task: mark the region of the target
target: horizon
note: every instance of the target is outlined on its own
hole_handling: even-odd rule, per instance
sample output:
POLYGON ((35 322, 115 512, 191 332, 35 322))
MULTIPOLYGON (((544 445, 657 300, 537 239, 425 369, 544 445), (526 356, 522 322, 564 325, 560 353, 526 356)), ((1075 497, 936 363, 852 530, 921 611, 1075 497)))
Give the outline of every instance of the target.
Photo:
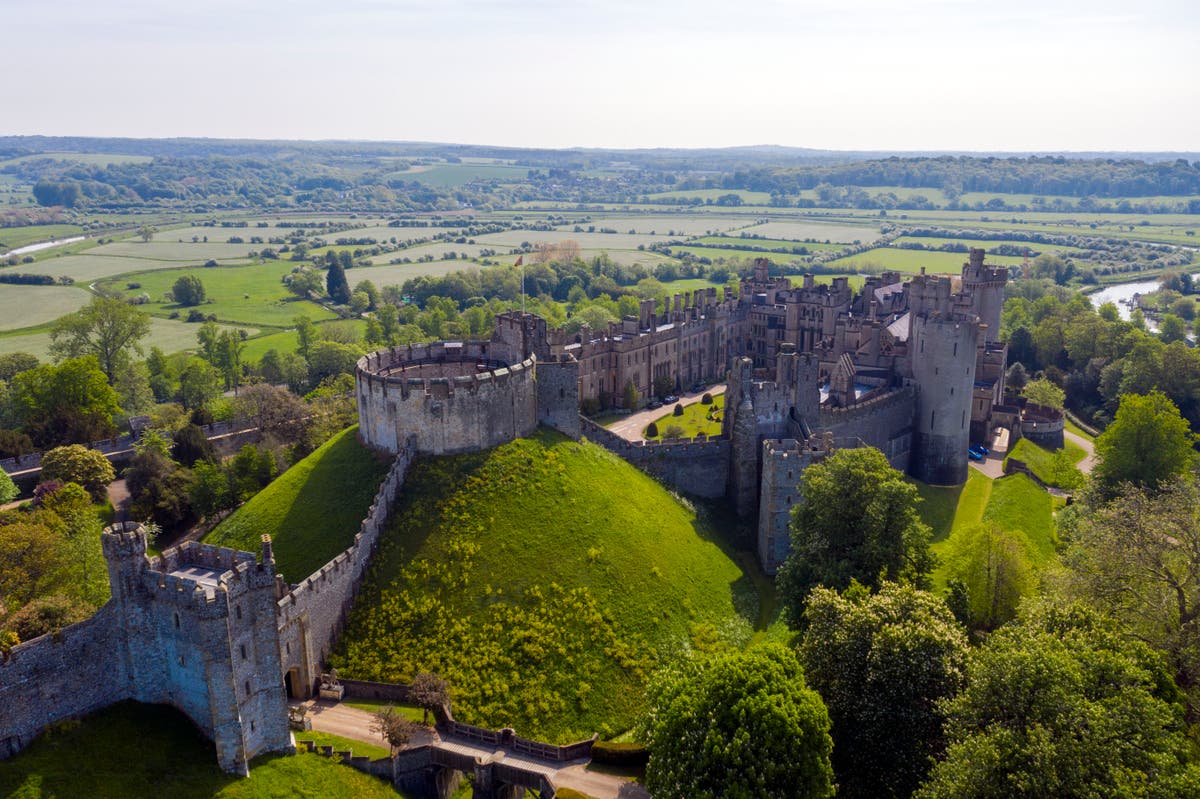
POLYGON ((0 0, 8 8, 10 61, 30 65, 21 78, 0 84, 0 107, 16 110, 2 126, 4 135, 163 138, 384 142, 491 142, 484 146, 532 149, 723 149, 769 139, 780 146, 841 152, 1038 153, 1179 153, 1200 151, 1200 87, 1195 84, 1200 11, 1183 0, 1151 0, 1138 6, 1113 0, 1086 3, 1016 0, 1002 8, 979 8, 968 0, 922 0, 901 9, 883 0, 753 0, 733 14, 721 3, 669 0, 645 8, 628 1, 548 4, 541 0, 455 0, 442 4, 355 0, 332 9, 318 2, 269 0, 246 10, 230 0, 205 0, 168 11, 145 0, 114 0, 98 5, 75 0, 34 7, 0 0))

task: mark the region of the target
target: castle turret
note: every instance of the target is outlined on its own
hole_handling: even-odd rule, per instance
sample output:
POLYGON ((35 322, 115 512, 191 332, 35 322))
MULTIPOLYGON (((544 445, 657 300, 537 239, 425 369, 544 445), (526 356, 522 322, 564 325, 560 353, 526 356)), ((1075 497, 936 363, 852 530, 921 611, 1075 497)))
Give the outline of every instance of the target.
POLYGON ((971 248, 969 262, 962 267, 962 288, 971 298, 972 308, 986 327, 982 341, 999 341, 1001 313, 1004 301, 1005 286, 1007 281, 1007 270, 1003 267, 988 266, 984 264, 985 251, 980 248, 971 248))
POLYGON ((911 370, 918 387, 911 470, 916 479, 935 485, 955 485, 964 482, 967 477, 969 436, 979 325, 973 320, 943 317, 935 314, 924 314, 913 318, 910 342, 911 370))

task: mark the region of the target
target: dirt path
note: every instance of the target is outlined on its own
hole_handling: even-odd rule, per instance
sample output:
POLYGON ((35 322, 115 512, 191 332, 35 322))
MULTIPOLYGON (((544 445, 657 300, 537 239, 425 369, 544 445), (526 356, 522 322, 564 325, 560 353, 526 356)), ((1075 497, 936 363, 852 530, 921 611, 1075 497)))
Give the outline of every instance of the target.
POLYGON ((107 490, 108 498, 114 509, 114 522, 118 522, 125 521, 128 516, 129 507, 131 500, 131 496, 125 479, 119 479, 108 485, 107 490))
MULTIPOLYGON (((505 760, 527 767, 546 770, 558 787, 569 787, 599 799, 649 799, 649 794, 644 787, 626 777, 598 771, 589 764, 578 763, 564 767, 504 752, 505 760)), ((341 704, 318 700, 305 703, 309 708, 308 718, 312 720, 314 730, 325 732, 378 746, 382 745, 380 737, 370 732, 371 712, 341 704)), ((442 741, 437 732, 431 728, 424 728, 413 738, 412 745, 417 746, 442 741)), ((454 742, 456 747, 466 747, 479 756, 493 755, 498 750, 473 743, 454 742)))
MULTIPOLYGON (((642 441, 642 432, 649 423, 669 413, 674 404, 656 409, 647 409, 631 414, 608 426, 610 431, 630 441, 642 441)), ((699 392, 688 394, 681 394, 678 404, 687 406, 700 402, 704 394, 708 393, 716 396, 725 392, 726 385, 722 383, 711 386, 699 392)))
POLYGON ((1091 473, 1096 464, 1096 459, 1094 446, 1094 442, 1069 430, 1064 430, 1064 438, 1081 447, 1087 454, 1083 460, 1076 464, 1077 468, 1086 475, 1091 473))

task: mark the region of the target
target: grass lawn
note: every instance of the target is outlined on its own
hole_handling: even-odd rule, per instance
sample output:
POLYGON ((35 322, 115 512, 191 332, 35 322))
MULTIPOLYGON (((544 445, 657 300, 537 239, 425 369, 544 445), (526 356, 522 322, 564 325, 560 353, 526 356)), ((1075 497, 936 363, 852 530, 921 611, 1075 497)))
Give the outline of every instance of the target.
POLYGON ((66 799, 73 796, 94 799, 161 799, 280 799, 314 797, 333 799, 378 799, 403 797, 390 784, 315 754, 289 756, 265 755, 252 761, 248 779, 226 774, 218 768, 214 748, 180 712, 168 707, 125 702, 89 716, 80 723, 65 723, 60 730, 45 735, 16 757, 0 763, 0 795, 23 799, 66 799))
POLYGON ((701 433, 707 436, 715 436, 720 434, 722 429, 722 412, 724 400, 724 394, 718 394, 713 397, 712 405, 708 405, 698 402, 684 407, 682 416, 674 416, 673 409, 651 422, 657 426, 659 435, 651 438, 647 433, 648 427, 643 429, 642 436, 648 440, 660 440, 670 427, 678 427, 683 430, 677 437, 692 438, 701 433))
POLYGON ((685 650, 747 644, 759 619, 759 594, 751 577, 729 552, 708 509, 685 506, 652 479, 601 447, 544 431, 485 452, 418 460, 410 472, 391 526, 386 532, 331 662, 347 678, 407 682, 417 671, 436 671, 450 682, 456 717, 471 723, 513 727, 521 734, 559 742, 582 739, 597 731, 607 738, 628 729, 643 710, 645 677, 664 661, 685 650))
POLYGON ((938 565, 931 576, 935 590, 943 590, 950 575, 950 565, 957 555, 962 533, 975 525, 986 523, 994 524, 1007 531, 1018 531, 1023 534, 1036 567, 1040 567, 1054 557, 1056 541, 1052 497, 1026 476, 1020 474, 992 480, 972 468, 964 485, 953 487, 937 487, 915 483, 924 501, 919 509, 922 517, 933 530, 933 553, 938 557, 938 565))
POLYGON ((206 315, 215 314, 220 321, 273 326, 289 326, 297 315, 306 315, 315 321, 336 318, 334 313, 312 302, 298 299, 282 284, 281 278, 290 272, 294 265, 287 262, 270 262, 245 266, 191 267, 133 273, 105 280, 100 285, 132 295, 146 292, 152 300, 141 308, 154 315, 167 316, 174 311, 185 318, 191 309, 166 301, 165 296, 181 276, 194 275, 200 279, 205 289, 207 301, 195 308, 206 315), (140 287, 129 288, 132 283, 140 287))
POLYGON ((352 427, 336 435, 261 491, 205 537, 207 543, 255 552, 259 549, 261 534, 270 534, 273 541, 277 570, 293 583, 302 580, 350 545, 388 468, 388 464, 379 460, 357 440, 357 427, 352 427))
POLYGON ((1075 488, 1082 484, 1083 475, 1074 465, 1087 457, 1083 448, 1068 440, 1060 454, 1045 449, 1023 437, 1010 451, 1005 459, 1014 458, 1025 463, 1037 477, 1047 484, 1066 489, 1075 488))
POLYGON ((842 245, 836 244, 814 243, 793 240, 777 239, 763 239, 750 237, 732 236, 709 236, 695 240, 693 244, 723 247, 760 247, 770 249, 789 249, 803 247, 811 253, 846 249, 842 245))
POLYGON ((327 745, 333 746, 336 751, 350 750, 354 757, 365 756, 374 760, 390 756, 390 751, 385 745, 375 745, 354 739, 346 738, 329 733, 315 730, 300 732, 298 731, 294 733, 298 748, 302 741, 310 741, 318 746, 327 745))
POLYGON ((1094 441, 1094 436, 1083 429, 1069 419, 1065 419, 1065 429, 1070 432, 1089 441, 1094 441))
MULTIPOLYGON (((390 705, 403 715, 413 721, 421 723, 425 720, 426 715, 422 708, 410 704, 371 699, 360 699, 345 700, 341 703, 348 706, 374 713, 390 705)), ((428 720, 433 721, 432 714, 428 720)))

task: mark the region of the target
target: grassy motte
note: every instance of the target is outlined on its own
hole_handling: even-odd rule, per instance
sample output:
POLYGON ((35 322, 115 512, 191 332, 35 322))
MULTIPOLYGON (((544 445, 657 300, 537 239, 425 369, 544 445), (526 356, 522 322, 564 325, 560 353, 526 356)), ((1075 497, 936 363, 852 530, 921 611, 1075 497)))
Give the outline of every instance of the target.
POLYGON ((299 748, 301 741, 309 741, 317 746, 328 745, 333 746, 335 751, 350 751, 354 757, 366 756, 374 760, 390 756, 390 751, 381 737, 376 745, 355 739, 348 738, 321 731, 311 730, 293 733, 299 748))
POLYGON ((685 505, 640 471, 598 446, 541 430, 534 438, 514 441, 486 452, 418 460, 411 469, 391 525, 385 533, 332 662, 345 677, 406 682, 418 671, 438 672, 450 682, 456 718, 473 723, 514 727, 519 733, 563 743, 599 732, 606 737, 629 728, 642 708, 644 679, 663 659, 685 648, 748 642, 759 604, 753 582, 718 543, 712 520, 685 505))
POLYGON ((357 427, 352 427, 338 434, 284 473, 213 530, 205 539, 206 543, 257 552, 263 533, 272 535, 277 571, 292 583, 302 580, 351 544, 388 469, 388 463, 378 458, 357 440, 357 427))
POLYGON ((213 745, 180 712, 168 707, 126 702, 89 716, 80 723, 67 723, 47 734, 11 760, 0 762, 0 795, 17 799, 45 799, 75 797, 99 799, 251 799, 319 796, 328 799, 395 799, 404 796, 387 783, 315 754, 288 756, 266 755, 253 760, 248 779, 230 775, 219 770, 213 745))

